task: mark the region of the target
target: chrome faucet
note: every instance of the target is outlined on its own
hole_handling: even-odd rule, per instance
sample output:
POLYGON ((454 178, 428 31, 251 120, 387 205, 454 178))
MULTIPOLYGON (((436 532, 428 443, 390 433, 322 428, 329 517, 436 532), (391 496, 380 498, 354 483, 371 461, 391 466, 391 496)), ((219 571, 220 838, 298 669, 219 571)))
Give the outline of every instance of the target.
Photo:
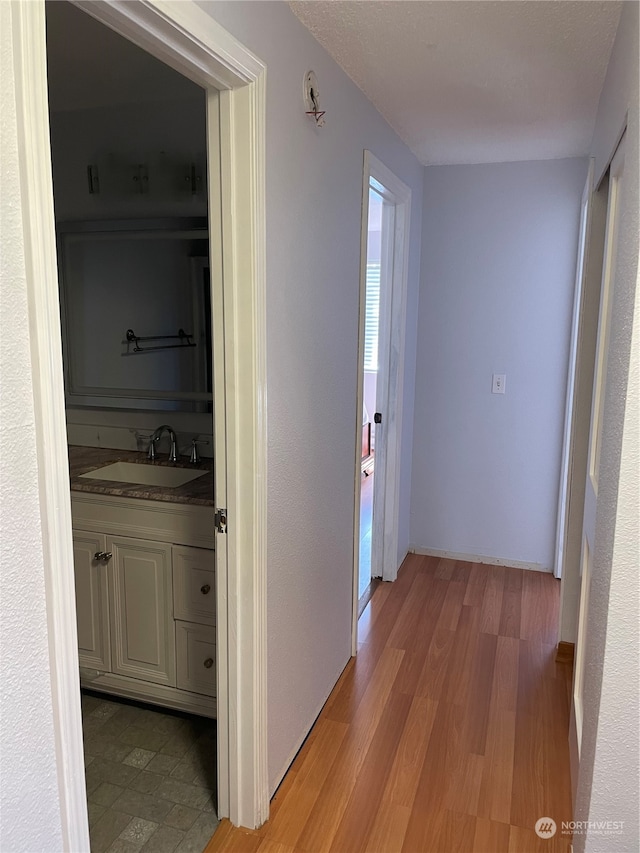
POLYGON ((156 452, 155 447, 156 443, 160 438, 165 430, 168 432, 170 440, 170 449, 168 458, 170 462, 177 462, 177 440, 175 432, 169 425, 165 424, 158 427, 151 436, 148 453, 148 457, 150 461, 156 461, 156 452))

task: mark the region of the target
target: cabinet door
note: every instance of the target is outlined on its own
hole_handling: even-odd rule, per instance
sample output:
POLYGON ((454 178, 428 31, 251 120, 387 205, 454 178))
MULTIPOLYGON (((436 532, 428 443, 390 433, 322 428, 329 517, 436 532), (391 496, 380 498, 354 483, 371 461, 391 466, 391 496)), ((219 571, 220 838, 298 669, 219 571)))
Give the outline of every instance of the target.
POLYGON ((181 622, 176 622, 177 672, 177 687, 192 692, 212 696, 216 696, 216 656, 215 633, 213 627, 181 622))
POLYGON ((175 631, 172 608, 171 546, 150 541, 108 536, 107 543, 113 555, 111 563, 111 597, 112 671, 121 675, 175 687, 175 631))
POLYGON ((174 619, 209 625, 215 625, 216 604, 214 551, 198 548, 173 546, 174 619))
POLYGON ((80 666, 109 672, 111 668, 108 597, 108 562, 95 560, 95 554, 106 551, 106 537, 102 534, 73 531, 73 542, 75 586, 79 660, 80 666))

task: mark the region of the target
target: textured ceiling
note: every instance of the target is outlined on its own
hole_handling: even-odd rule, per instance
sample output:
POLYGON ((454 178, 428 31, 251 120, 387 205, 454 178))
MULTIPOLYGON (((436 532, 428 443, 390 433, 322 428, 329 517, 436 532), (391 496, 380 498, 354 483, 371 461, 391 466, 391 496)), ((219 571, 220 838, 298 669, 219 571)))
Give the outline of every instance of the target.
MULTIPOLYGON (((354 81, 424 164, 478 163, 560 158, 588 154, 599 97, 621 10, 621 3, 554 0, 512 0, 505 2, 442 0, 435 2, 407 0, 400 2, 318 2, 307 0, 289 3, 294 13, 354 81)), ((331 93, 319 78, 322 105, 330 121, 331 93)))

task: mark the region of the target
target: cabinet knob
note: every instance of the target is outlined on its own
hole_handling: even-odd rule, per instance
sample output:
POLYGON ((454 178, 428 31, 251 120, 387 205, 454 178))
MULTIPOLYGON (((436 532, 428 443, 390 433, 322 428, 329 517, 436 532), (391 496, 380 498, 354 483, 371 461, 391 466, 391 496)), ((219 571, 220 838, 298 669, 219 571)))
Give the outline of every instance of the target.
POLYGON ((210 657, 205 660, 204 663, 205 668, 209 669, 213 666, 214 662, 213 658, 210 657))
POLYGON ((200 592, 204 595, 206 595, 210 592, 211 588, 209 584, 204 584, 201 588, 200 592))
POLYGON ((94 560, 100 562, 108 562, 112 557, 112 552, 103 552, 99 551, 94 554, 94 560))

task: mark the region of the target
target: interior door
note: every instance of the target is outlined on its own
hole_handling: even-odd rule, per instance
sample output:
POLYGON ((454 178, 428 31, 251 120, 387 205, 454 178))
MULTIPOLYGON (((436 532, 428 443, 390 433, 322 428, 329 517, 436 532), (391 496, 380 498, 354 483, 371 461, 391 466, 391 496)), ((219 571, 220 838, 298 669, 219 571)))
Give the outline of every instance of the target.
MULTIPOLYGON (((230 199, 224 197, 221 178, 223 169, 222 160, 220 94, 210 88, 207 97, 207 118, 209 209, 209 229, 211 316, 213 408, 214 476, 214 500, 216 508, 227 508, 227 421, 225 341, 225 295, 223 273, 223 241, 222 204, 229 205, 230 199)), ((232 723, 229 716, 229 652, 228 635, 229 569, 227 535, 218 528, 214 555, 216 608, 215 617, 216 677, 215 694, 217 698, 217 749, 218 813, 223 816, 230 815, 230 749, 229 734, 232 723)))
POLYGON ((571 462, 576 380, 580 325, 583 302, 583 288, 585 276, 585 266, 591 209, 590 203, 593 178, 593 162, 591 158, 582 197, 573 308, 566 396, 564 434, 562 454, 554 569, 554 575, 557 579, 562 577, 564 561, 569 509, 570 476, 571 462))
POLYGON ((385 561, 385 498, 387 491, 388 442, 386 438, 388 422, 390 415, 389 386, 391 334, 391 304, 395 234, 395 205, 390 199, 386 190, 379 182, 372 178, 370 191, 377 194, 382 200, 382 219, 380 253, 379 321, 378 334, 378 373, 376 387, 375 440, 375 451, 376 457, 373 492, 371 566, 371 577, 376 578, 383 577, 385 561))
POLYGON ((589 600, 594 553, 599 486, 601 440, 610 318, 611 292, 614 279, 617 248, 618 217, 624 168, 624 136, 617 149, 611 164, 602 280, 591 415, 580 568, 581 576, 581 589, 573 691, 574 710, 578 753, 579 758, 581 747, 583 715, 583 696, 589 608, 589 600))

